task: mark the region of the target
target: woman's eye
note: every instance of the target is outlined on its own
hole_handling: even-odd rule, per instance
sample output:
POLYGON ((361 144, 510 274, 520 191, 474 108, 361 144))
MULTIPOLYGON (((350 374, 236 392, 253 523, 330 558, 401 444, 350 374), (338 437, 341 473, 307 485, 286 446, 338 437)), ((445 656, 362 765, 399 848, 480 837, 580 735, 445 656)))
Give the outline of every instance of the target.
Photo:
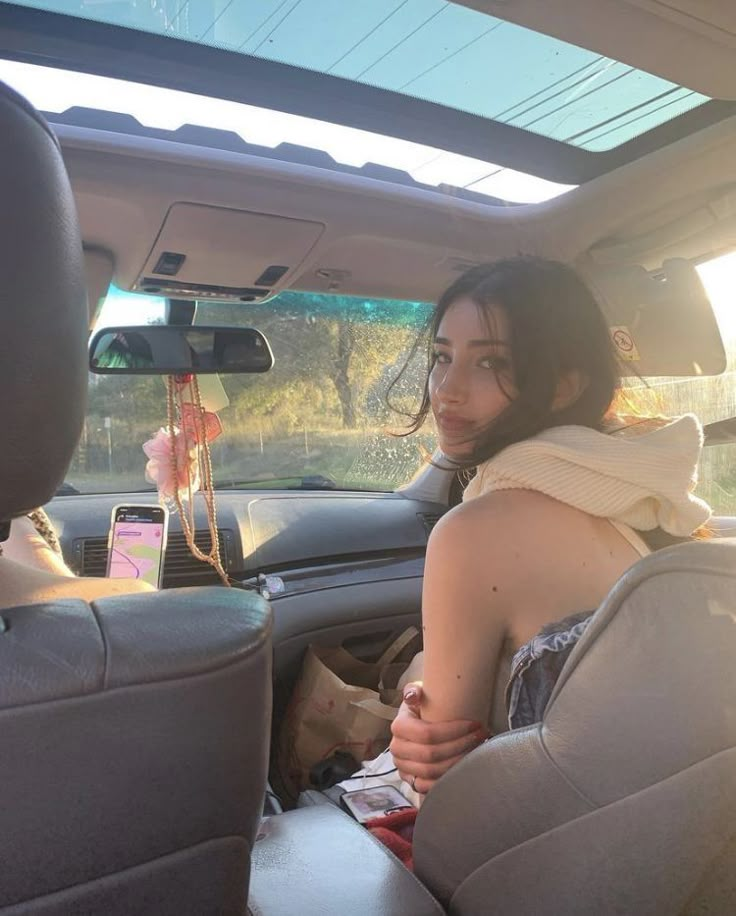
POLYGON ((494 356, 488 356, 481 359, 478 364, 481 368, 499 371, 503 371, 508 368, 508 361, 502 357, 494 356))
POLYGON ((433 359, 435 363, 446 364, 450 362, 449 354, 445 353, 441 351, 433 351, 433 359))

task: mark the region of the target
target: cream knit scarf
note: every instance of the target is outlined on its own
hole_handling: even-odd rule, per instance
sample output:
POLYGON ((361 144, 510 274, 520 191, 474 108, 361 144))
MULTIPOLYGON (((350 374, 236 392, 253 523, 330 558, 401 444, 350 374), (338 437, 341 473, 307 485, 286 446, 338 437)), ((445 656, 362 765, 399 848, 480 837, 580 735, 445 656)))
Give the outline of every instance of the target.
POLYGON ((511 445, 478 467, 476 475, 465 490, 464 501, 495 490, 516 489, 536 490, 590 514, 625 523, 635 529, 646 531, 659 527, 674 536, 688 536, 711 517, 710 506, 691 493, 697 480, 697 466, 703 443, 702 427, 695 416, 689 414, 672 420, 637 422, 606 434, 581 426, 563 426, 549 429, 527 440, 511 445))

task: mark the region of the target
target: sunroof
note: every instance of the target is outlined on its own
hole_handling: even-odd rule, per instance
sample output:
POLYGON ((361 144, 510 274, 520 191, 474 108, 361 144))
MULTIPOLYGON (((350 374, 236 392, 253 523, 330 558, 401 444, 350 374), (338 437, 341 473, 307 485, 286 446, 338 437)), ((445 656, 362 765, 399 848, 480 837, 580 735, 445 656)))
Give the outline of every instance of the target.
POLYGON ((709 101, 708 97, 593 52, 445 0, 372 0, 366 4, 337 0, 74 0, 20 0, 16 5, 61 13, 194 42, 353 81, 524 130, 590 152, 609 151, 709 101))

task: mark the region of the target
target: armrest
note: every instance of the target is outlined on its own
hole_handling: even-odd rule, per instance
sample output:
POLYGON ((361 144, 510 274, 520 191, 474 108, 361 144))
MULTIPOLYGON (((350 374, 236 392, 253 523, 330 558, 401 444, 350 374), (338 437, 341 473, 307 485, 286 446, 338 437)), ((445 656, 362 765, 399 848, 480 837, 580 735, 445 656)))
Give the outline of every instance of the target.
POLYGON ((353 916, 441 916, 445 912, 421 883, 381 844, 364 828, 334 805, 329 804, 292 811, 264 820, 252 853, 249 910, 251 916, 341 916, 349 912, 353 916))

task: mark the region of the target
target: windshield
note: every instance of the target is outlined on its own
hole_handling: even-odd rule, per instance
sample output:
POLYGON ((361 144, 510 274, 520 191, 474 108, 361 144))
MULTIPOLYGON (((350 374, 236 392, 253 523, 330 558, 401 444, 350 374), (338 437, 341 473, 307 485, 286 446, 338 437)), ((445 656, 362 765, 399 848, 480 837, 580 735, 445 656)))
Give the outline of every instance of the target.
MULTIPOLYGON (((402 418, 386 406, 386 391, 404 365, 416 336, 432 311, 429 304, 287 291, 266 303, 255 305, 198 302, 194 323, 253 326, 267 334, 276 362, 269 374, 221 377, 230 404, 219 413, 225 430, 212 446, 215 482, 219 487, 331 488, 391 491, 412 479, 435 444, 430 423, 420 433, 404 439, 391 434, 402 427, 402 418)), ((91 375, 88 412, 80 446, 68 475, 66 492, 119 492, 153 488, 145 479, 142 445, 166 422, 165 384, 160 377, 91 375)), ((629 380, 635 404, 643 410, 674 415, 692 411, 706 424, 736 416, 736 319, 733 305, 736 271, 736 252, 704 262, 698 267, 716 314, 729 358, 726 373, 713 377, 629 380)), ((719 514, 736 515, 735 445, 706 447, 701 464, 698 491, 719 514)), ((110 324, 139 324, 166 321, 165 299, 122 292, 112 287, 96 323, 97 329, 110 324)), ((416 354, 393 401, 403 407, 414 406, 424 378, 423 354, 416 354)))
MULTIPOLYGON (((259 305, 198 302, 194 324, 253 326, 265 333, 274 352, 275 367, 265 375, 224 375, 219 377, 229 402, 219 413, 224 432, 211 445, 215 482, 220 487, 300 487, 390 491, 409 480, 422 465, 423 455, 435 445, 431 430, 405 439, 391 434, 402 427, 402 418, 386 406, 387 385, 397 376, 432 308, 427 304, 288 291, 259 305)), ((81 493, 137 491, 154 488, 145 479, 146 459, 141 445, 166 423, 166 387, 162 377, 90 375, 89 405, 81 442, 66 482, 81 493)), ((96 329, 109 325, 156 323, 166 320, 166 300, 128 293, 112 288, 96 322, 96 329)), ((424 379, 420 357, 412 365, 404 388, 413 403, 424 379)))

